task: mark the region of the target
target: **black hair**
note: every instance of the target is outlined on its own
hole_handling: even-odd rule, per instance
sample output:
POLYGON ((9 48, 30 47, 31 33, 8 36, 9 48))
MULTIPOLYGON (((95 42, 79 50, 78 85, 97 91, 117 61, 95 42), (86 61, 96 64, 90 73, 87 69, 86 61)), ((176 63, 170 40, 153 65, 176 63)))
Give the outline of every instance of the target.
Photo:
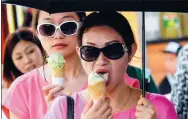
MULTIPOLYGON (((38 22, 40 10, 35 10, 33 13, 32 25, 36 30, 37 28, 38 22)), ((86 17, 86 13, 84 12, 75 12, 78 16, 81 23, 86 17)))
POLYGON ((89 28, 97 26, 108 26, 112 28, 120 34, 124 40, 125 43, 128 48, 128 53, 130 54, 132 50, 131 47, 134 42, 135 44, 135 40, 134 37, 133 32, 129 23, 127 19, 121 14, 117 12, 94 12, 92 13, 86 17, 81 26, 78 35, 78 45, 81 46, 82 46, 82 39, 84 32, 85 32, 90 29, 89 28))
POLYGON ((86 17, 86 13, 84 12, 76 12, 76 13, 78 16, 80 20, 80 22, 84 22, 83 21, 86 17))
POLYGON ((19 29, 15 32, 14 33, 9 35, 6 39, 5 44, 4 50, 3 54, 4 52, 3 63, 4 61, 3 70, 3 79, 9 84, 11 84, 14 80, 15 79, 19 76, 22 75, 22 72, 19 71, 14 64, 12 58, 12 53, 14 48, 18 42, 22 41, 22 40, 31 42, 37 45, 43 55, 43 51, 44 51, 42 46, 39 40, 36 35, 34 35, 32 31, 28 28, 22 28, 20 29, 19 29))

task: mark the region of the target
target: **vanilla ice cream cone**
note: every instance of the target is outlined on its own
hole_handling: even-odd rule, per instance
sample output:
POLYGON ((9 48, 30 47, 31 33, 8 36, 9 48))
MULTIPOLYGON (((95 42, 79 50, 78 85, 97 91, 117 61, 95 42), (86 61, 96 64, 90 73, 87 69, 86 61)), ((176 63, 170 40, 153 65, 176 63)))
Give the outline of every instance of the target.
POLYGON ((88 81, 88 85, 89 83, 88 87, 88 91, 91 98, 93 99, 94 103, 96 103, 99 99, 100 97, 105 96, 106 92, 106 88, 105 79, 103 78, 98 74, 94 72, 92 72, 89 76, 88 81))
POLYGON ((52 84, 63 85, 64 79, 64 75, 65 61, 63 55, 62 55, 59 53, 53 53, 55 54, 51 54, 47 60, 50 67, 52 78, 52 84))
POLYGON ((88 91, 90 95, 93 100, 98 100, 101 96, 105 95, 106 91, 106 89, 105 82, 103 81, 100 82, 95 84, 96 85, 91 85, 88 87, 88 91))

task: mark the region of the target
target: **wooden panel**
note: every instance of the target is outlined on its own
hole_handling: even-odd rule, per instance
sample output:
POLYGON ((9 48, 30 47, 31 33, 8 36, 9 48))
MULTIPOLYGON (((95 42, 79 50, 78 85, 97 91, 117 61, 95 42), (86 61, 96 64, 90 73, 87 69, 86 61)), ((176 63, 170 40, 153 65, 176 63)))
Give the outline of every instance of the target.
MULTIPOLYGON (((167 43, 162 43, 158 44, 150 44, 147 46, 147 50, 148 64, 149 69, 150 67, 151 73, 154 79, 156 84, 159 85, 159 84, 162 80, 166 73, 166 71, 164 65, 164 53, 160 52, 166 47, 167 43)), ((183 44, 181 45, 188 44, 188 41, 183 41, 179 43, 183 44)))

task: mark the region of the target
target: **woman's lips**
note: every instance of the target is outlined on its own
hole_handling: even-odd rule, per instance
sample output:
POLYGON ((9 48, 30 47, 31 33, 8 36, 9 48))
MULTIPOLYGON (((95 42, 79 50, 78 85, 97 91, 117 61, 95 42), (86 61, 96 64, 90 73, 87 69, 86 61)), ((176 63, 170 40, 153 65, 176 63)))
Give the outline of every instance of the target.
POLYGON ((51 47, 58 49, 61 49, 67 46, 67 44, 59 43, 56 44, 51 47))
POLYGON ((101 74, 103 74, 101 72, 105 73, 109 73, 110 72, 106 69, 98 69, 94 72, 101 74))
POLYGON ((34 65, 30 66, 27 68, 27 71, 30 71, 36 68, 36 66, 34 65))

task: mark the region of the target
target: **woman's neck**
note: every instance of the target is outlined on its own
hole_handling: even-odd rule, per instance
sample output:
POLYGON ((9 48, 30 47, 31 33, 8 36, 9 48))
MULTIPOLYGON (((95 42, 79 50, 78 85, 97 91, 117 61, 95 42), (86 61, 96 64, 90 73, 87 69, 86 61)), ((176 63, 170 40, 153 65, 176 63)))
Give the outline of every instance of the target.
MULTIPOLYGON (((63 73, 64 73, 64 78, 68 80, 65 81, 72 81, 78 78, 75 78, 82 73, 84 72, 79 58, 77 54, 76 54, 74 55, 73 55, 65 57, 65 69, 63 73)), ((48 63, 45 67, 45 71, 44 71, 46 76, 46 80, 47 79, 50 84, 51 82, 51 77, 52 77, 50 72, 51 72, 48 63)))
POLYGON ((64 78, 68 79, 69 80, 75 80, 77 75, 79 75, 79 73, 83 70, 80 59, 79 58, 77 54, 76 54, 72 56, 70 56, 65 58, 66 64, 65 62, 65 67, 64 78))
POLYGON ((119 112, 123 110, 126 106, 128 102, 131 95, 131 89, 126 83, 125 85, 124 79, 121 80, 123 81, 119 83, 112 92, 108 94, 108 96, 111 100, 111 103, 110 104, 113 110, 113 113, 119 112))

